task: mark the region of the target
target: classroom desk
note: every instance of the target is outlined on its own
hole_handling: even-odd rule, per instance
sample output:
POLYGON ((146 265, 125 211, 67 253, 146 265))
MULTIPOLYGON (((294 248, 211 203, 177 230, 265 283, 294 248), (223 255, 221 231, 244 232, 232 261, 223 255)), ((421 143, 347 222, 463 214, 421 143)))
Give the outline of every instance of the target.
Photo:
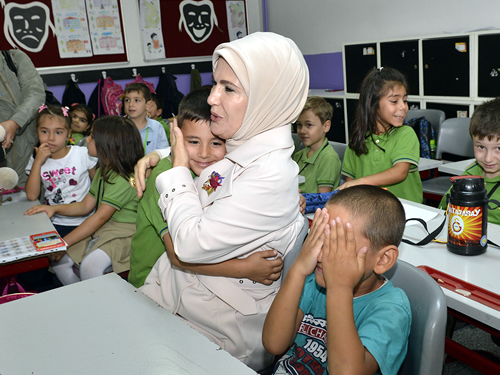
POLYGON ((0 305, 0 319, 2 327, 0 375, 19 374, 101 374, 142 375, 157 374, 167 375, 188 374, 234 374, 243 375, 256 373, 166 310, 115 274, 106 275, 0 305))
MULTIPOLYGON (((428 266, 495 293, 500 294, 500 275, 498 271, 500 267, 500 249, 489 245, 486 253, 476 256, 463 256, 454 254, 447 250, 447 245, 433 242, 424 246, 415 246, 402 243, 400 247, 400 253, 399 258, 416 266, 428 266)), ((447 300, 448 307, 500 331, 500 312, 487 306, 447 289, 442 288, 447 300)), ((424 208, 429 211, 439 213, 437 217, 427 222, 429 231, 435 230, 443 220, 443 211, 432 207, 418 204, 404 200, 402 200, 404 204, 424 208)), ((420 224, 406 227, 404 238, 417 242, 425 237, 426 233, 420 224)), ((494 243, 500 243, 500 226, 488 223, 487 235, 494 243)), ((437 238, 447 239, 447 224, 437 238)))
POLYGON ((454 175, 462 175, 467 167, 476 161, 473 157, 472 159, 469 159, 457 162, 443 163, 442 165, 438 166, 438 171, 445 173, 448 173, 454 175))
MULTIPOLYGON (((0 206, 0 241, 21 237, 25 237, 33 234, 54 231, 55 229, 51 221, 46 214, 38 214, 30 216, 24 215, 24 212, 32 206, 39 204, 39 201, 28 201, 24 192, 20 192, 16 194, 13 202, 7 202, 0 206)), ((25 272, 48 267, 49 265, 48 257, 44 254, 43 256, 26 258, 12 263, 0 264, 0 277, 5 277, 25 272)))
POLYGON ((434 169, 440 166, 444 162, 441 160, 423 158, 419 158, 419 162, 418 169, 419 172, 434 169))

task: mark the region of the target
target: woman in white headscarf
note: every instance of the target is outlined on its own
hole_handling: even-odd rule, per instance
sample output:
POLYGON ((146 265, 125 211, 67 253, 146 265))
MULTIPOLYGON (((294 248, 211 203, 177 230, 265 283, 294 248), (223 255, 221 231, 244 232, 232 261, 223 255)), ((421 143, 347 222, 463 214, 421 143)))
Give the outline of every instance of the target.
MULTIPOLYGON (((309 81, 307 66, 301 53, 293 41, 273 33, 254 33, 242 39, 219 45, 213 54, 214 84, 208 102, 212 108, 212 133, 226 140, 228 154, 224 159, 204 170, 198 179, 193 182, 181 133, 177 127, 173 129, 174 139, 172 147, 173 168, 159 175, 155 183, 160 195, 159 206, 168 225, 176 254, 180 260, 189 263, 217 263, 234 258, 245 257, 256 251, 276 249, 282 257, 291 249, 303 224, 303 218, 299 211, 298 180, 298 166, 290 159, 294 148, 290 126, 300 114, 307 96, 309 81)), ((199 275, 172 266, 165 253, 157 262, 141 290, 160 304, 180 316, 200 332, 255 370, 261 370, 273 360, 263 347, 261 336, 265 317, 279 287, 279 280, 268 286, 248 280, 199 275)))

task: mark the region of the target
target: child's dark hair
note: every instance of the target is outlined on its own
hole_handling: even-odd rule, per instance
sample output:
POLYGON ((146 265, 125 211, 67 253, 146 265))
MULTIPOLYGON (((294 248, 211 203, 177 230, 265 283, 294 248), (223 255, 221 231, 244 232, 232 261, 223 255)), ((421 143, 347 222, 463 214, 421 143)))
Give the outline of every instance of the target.
POLYGON ((70 117, 68 113, 68 108, 64 107, 42 105, 39 109, 36 119, 36 126, 38 130, 40 122, 43 117, 58 117, 64 120, 65 127, 69 130, 71 130, 71 121, 70 117))
POLYGON ((365 142, 365 139, 377 133, 377 124, 380 99, 395 87, 402 85, 408 93, 408 85, 405 76, 397 70, 389 67, 384 67, 377 69, 373 68, 364 79, 361 85, 359 99, 351 129, 349 146, 358 156, 369 153, 365 142))
POLYGON ((476 137, 481 140, 487 137, 490 142, 493 138, 500 139, 500 97, 490 100, 484 102, 475 109, 471 118, 470 129, 469 129, 471 137, 476 137))
POLYGON ((155 103, 158 109, 164 109, 164 101, 160 96, 155 93, 151 93, 151 101, 152 99, 155 103))
POLYGON ((135 165, 140 158, 144 156, 144 150, 140 134, 134 123, 128 118, 116 116, 103 116, 95 121, 92 128, 92 136, 94 140, 98 159, 104 181, 108 182, 113 171, 128 180, 133 174, 135 165))
POLYGON ((307 98, 305 105, 301 113, 305 111, 310 110, 319 118, 322 125, 327 121, 331 121, 333 114, 333 108, 330 103, 327 102, 324 98, 317 96, 312 96, 307 98))
MULTIPOLYGON (((74 103, 70 108, 69 113, 71 116, 71 113, 78 110, 84 113, 86 119, 90 129, 95 118, 95 116, 92 111, 92 109, 88 106, 84 104, 74 103)), ((90 131, 86 131, 83 135, 87 135, 90 131)))
POLYGON ((149 88, 143 83, 131 83, 125 87, 124 94, 124 96, 131 92, 139 92, 144 98, 147 103, 151 98, 151 92, 149 88))
POLYGON ((190 92, 190 93, 183 97, 179 105, 178 126, 181 128, 184 121, 186 120, 197 121, 202 120, 206 121, 210 121, 211 117, 211 107, 207 101, 209 95, 211 91, 211 86, 204 86, 190 92))
POLYGON ((405 226, 405 212, 402 204, 396 196, 388 191, 376 186, 368 185, 355 185, 355 186, 343 189, 332 196, 327 202, 327 206, 334 205, 343 207, 348 211, 352 219, 361 219, 363 227, 361 230, 362 235, 370 241, 370 246, 373 251, 377 251, 386 246, 391 245, 399 246, 402 239, 405 226))

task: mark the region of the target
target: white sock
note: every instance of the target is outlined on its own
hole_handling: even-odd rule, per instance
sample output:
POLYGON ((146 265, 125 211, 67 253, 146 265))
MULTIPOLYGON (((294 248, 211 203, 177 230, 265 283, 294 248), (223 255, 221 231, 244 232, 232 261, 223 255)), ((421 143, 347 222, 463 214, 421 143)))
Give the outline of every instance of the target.
POLYGON ((112 265, 111 259, 104 251, 100 249, 96 249, 88 255, 86 257, 82 262, 80 266, 80 276, 82 280, 85 280, 103 275, 105 270, 112 265))
POLYGON ((74 263, 70 256, 66 254, 57 262, 51 262, 51 266, 54 272, 59 280, 63 285, 67 285, 81 281, 79 277, 74 273, 73 268, 74 263))

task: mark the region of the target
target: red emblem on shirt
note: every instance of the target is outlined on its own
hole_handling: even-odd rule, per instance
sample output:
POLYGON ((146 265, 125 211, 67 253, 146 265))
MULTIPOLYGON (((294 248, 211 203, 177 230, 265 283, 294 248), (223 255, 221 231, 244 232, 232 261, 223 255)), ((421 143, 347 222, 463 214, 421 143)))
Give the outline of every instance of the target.
POLYGON ((221 177, 219 173, 218 173, 214 171, 212 173, 207 180, 203 185, 203 189, 206 190, 208 195, 209 195, 213 192, 220 186, 222 181, 225 177, 221 177))

